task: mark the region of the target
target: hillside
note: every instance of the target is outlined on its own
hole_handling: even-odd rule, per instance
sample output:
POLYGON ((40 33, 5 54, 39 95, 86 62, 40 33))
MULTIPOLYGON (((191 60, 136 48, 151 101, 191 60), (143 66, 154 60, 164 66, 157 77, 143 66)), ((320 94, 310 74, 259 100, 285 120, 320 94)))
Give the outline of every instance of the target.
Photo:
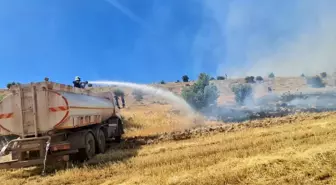
MULTIPOLYGON (((264 78, 264 82, 260 85, 259 93, 258 97, 268 93, 267 92, 267 87, 271 87, 275 93, 276 92, 281 93, 290 91, 294 92, 302 90, 309 89, 305 79, 301 77, 277 77, 273 79, 264 78)), ((228 79, 224 80, 213 80, 212 82, 217 86, 220 93, 220 97, 218 99, 218 103, 221 104, 234 103, 234 95, 231 89, 232 85, 239 83, 244 83, 244 79, 228 79)), ((191 85, 195 82, 191 81, 192 82, 181 82, 177 83, 173 82, 169 82, 165 84, 147 84, 154 87, 158 87, 172 92, 178 95, 180 95, 183 88, 187 86, 191 85)), ((126 96, 126 101, 128 105, 132 105, 133 103, 137 103, 133 97, 131 88, 107 86, 101 86, 99 87, 95 87, 95 92, 101 92, 112 91, 117 88, 121 89, 125 92, 126 96)), ((141 104, 151 104, 155 103, 158 104, 166 102, 162 97, 147 94, 141 104)), ((324 81, 328 87, 336 87, 336 78, 333 76, 327 77, 324 81)))
MULTIPOLYGON (((82 166, 75 166, 64 169, 57 167, 49 167, 47 177, 40 176, 41 168, 36 167, 14 170, 0 170, 0 182, 10 185, 19 184, 35 185, 40 184, 56 185, 61 184, 94 184, 101 185, 124 184, 278 184, 335 184, 336 164, 336 135, 332 133, 336 132, 336 112, 316 113, 298 113, 289 116, 250 121, 246 121, 242 123, 228 123, 189 118, 161 97, 147 94, 141 102, 135 101, 130 88, 120 88, 126 93, 126 107, 120 110, 125 124, 125 140, 120 144, 113 144, 105 154, 101 154, 82 166)), ((270 85, 276 92, 299 91, 307 88, 304 78, 275 78, 274 80, 266 79, 259 92, 261 97, 267 90, 270 85)), ((230 88, 234 83, 243 82, 243 79, 229 80, 213 81, 218 87, 220 91, 219 103, 223 104, 233 102, 234 98, 230 88)), ((194 82, 182 83, 150 84, 154 86, 164 88, 179 95, 183 87, 194 82)), ((113 90, 117 87, 95 87, 95 91, 100 92, 113 90)), ((334 86, 333 79, 327 79, 329 86, 334 86)))
MULTIPOLYGON (((9 171, 0 171, 0 181, 5 185, 24 184, 30 185, 43 184, 53 185, 64 184, 98 184, 102 185, 123 184, 335 184, 336 164, 336 137, 335 133, 336 129, 336 112, 331 113, 305 114, 249 122, 242 124, 226 125, 219 127, 214 126, 210 129, 205 129, 200 132, 196 130, 166 135, 162 137, 148 137, 147 142, 153 144, 145 144, 146 137, 135 139, 130 138, 120 145, 115 146, 104 155, 99 155, 87 165, 66 170, 61 170, 43 177, 39 175, 41 169, 32 168, 9 171)), ((156 117, 153 112, 151 116, 156 117)))

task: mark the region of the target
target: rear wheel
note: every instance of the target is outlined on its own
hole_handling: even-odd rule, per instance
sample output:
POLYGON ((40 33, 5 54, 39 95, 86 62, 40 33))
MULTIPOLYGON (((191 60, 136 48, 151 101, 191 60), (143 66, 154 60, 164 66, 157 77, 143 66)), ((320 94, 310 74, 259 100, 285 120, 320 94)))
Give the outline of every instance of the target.
POLYGON ((99 129, 97 136, 98 150, 99 153, 104 153, 106 149, 106 138, 104 133, 102 129, 99 129))
POLYGON ((89 160, 90 159, 94 156, 96 152, 95 147, 96 147, 95 144, 95 140, 93 134, 90 132, 88 132, 85 137, 85 148, 80 149, 79 152, 80 159, 81 161, 85 160, 89 160))

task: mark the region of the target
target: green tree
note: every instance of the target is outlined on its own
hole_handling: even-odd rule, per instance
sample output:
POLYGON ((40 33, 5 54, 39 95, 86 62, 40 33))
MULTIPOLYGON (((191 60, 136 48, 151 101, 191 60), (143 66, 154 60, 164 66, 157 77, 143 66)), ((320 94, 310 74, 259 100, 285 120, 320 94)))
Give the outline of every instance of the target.
POLYGON ((263 78, 261 76, 257 76, 256 79, 256 80, 260 82, 261 81, 263 81, 263 78))
POLYGON ((211 81, 215 80, 215 78, 213 77, 211 77, 210 80, 211 81))
POLYGON ((189 81, 189 77, 187 75, 183 75, 185 76, 182 76, 182 81, 184 82, 188 82, 189 81))
POLYGON ((252 90, 252 86, 249 84, 240 84, 233 86, 231 89, 232 91, 235 95, 235 101, 239 104, 244 104, 244 103, 246 99, 247 98, 251 96, 253 91, 252 90))
POLYGON ((11 86, 14 85, 18 84, 20 83, 11 82, 13 83, 9 83, 8 82, 7 87, 9 90, 11 86))
POLYGON ((225 80, 225 77, 223 76, 217 76, 217 80, 225 80))
POLYGON ((161 84, 165 84, 165 82, 163 80, 159 83, 161 84))
POLYGON ((132 92, 132 94, 134 97, 136 101, 140 101, 144 99, 143 98, 144 94, 142 90, 136 89, 132 92))
POLYGON ((124 92, 120 89, 115 89, 114 91, 114 95, 119 97, 123 97, 124 96, 124 92))
POLYGON ((269 74, 268 77, 271 78, 275 78, 275 76, 273 72, 269 74))
POLYGON ((320 76, 316 75, 318 76, 312 77, 307 77, 306 80, 307 84, 314 88, 321 88, 325 87, 325 82, 324 84, 320 76))
POLYGON ((325 72, 323 72, 319 75, 323 78, 326 78, 327 77, 327 73, 325 72))
POLYGON ((200 110, 212 104, 216 104, 216 102, 219 96, 218 88, 214 85, 209 83, 210 82, 210 78, 207 74, 203 73, 202 72, 199 76, 197 81, 192 85, 188 87, 184 87, 182 90, 182 97, 193 107, 197 110, 200 110))
POLYGON ((248 76, 246 77, 245 78, 245 82, 248 83, 255 83, 254 78, 254 76, 248 76))

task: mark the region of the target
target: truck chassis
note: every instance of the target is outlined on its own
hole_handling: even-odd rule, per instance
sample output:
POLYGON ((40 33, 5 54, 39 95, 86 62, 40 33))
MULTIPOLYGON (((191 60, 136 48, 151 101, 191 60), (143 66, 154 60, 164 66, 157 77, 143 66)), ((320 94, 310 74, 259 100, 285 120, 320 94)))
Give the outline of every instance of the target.
POLYGON ((0 163, 0 169, 20 168, 24 167, 44 165, 49 163, 74 161, 78 161, 82 162, 93 158, 96 154, 105 152, 107 142, 110 141, 120 142, 121 138, 124 133, 123 123, 120 117, 114 116, 102 123, 83 127, 59 131, 52 131, 44 135, 28 137, 11 140, 6 146, 2 148, 1 153, 3 155, 11 155, 11 159, 12 160, 0 163))

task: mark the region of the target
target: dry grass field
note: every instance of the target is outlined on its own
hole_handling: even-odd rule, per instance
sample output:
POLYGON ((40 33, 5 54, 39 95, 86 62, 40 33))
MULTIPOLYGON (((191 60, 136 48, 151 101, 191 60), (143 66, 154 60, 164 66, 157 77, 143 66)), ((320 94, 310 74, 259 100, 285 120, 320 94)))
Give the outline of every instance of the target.
MULTIPOLYGON (((221 123, 190 119, 160 98, 146 95, 141 103, 135 101, 131 95, 131 89, 123 89, 126 94, 126 108, 120 110, 125 122, 125 140, 120 144, 113 144, 105 154, 98 155, 92 160, 82 166, 72 166, 66 169, 50 167, 46 176, 41 176, 41 167, 35 167, 13 170, 0 170, 0 184, 9 185, 25 184, 30 185, 92 184, 96 185, 133 184, 172 184, 312 184, 336 184, 336 112, 322 113, 304 113, 278 118, 270 118, 240 123, 221 123)), ((300 89, 305 87, 304 81, 299 78, 277 78, 272 81, 265 81, 277 91, 284 91, 300 89)), ((215 81, 221 93, 219 100, 220 103, 233 101, 233 95, 229 87, 240 80, 226 80, 224 81, 215 81)), ((186 83, 169 83, 164 85, 154 85, 165 88, 178 94, 186 83)), ((96 90, 99 91, 107 91, 106 87, 96 90)))
MULTIPOLYGON (((1 184, 15 185, 20 184, 40 185, 45 184, 51 185, 70 184, 99 184, 103 185, 122 184, 336 184, 336 113, 300 114, 279 118, 271 118, 239 124, 224 124, 230 129, 210 129, 206 132, 188 132, 188 139, 180 139, 160 141, 153 144, 141 144, 130 140, 114 146, 105 154, 99 155, 93 160, 82 167, 76 167, 50 172, 44 177, 40 176, 41 168, 33 168, 0 171, 0 180, 1 184)), ((138 112, 131 109, 124 111, 124 115, 131 123, 127 128, 127 137, 138 135, 144 131, 162 132, 171 126, 178 129, 180 123, 176 114, 169 115, 167 109, 155 109, 158 111, 151 111, 153 107, 147 107, 137 108, 138 112)))

